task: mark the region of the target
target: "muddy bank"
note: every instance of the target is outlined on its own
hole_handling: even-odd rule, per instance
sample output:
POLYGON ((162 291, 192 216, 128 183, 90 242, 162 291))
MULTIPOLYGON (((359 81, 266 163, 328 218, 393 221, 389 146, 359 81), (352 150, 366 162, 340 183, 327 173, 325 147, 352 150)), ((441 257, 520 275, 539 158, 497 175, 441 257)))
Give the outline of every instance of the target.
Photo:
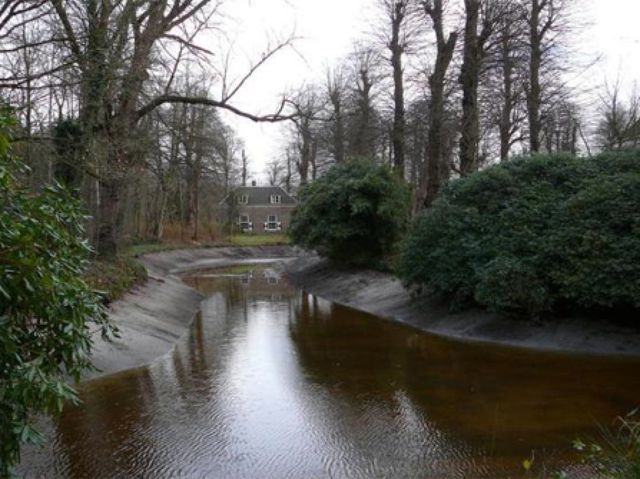
POLYGON ((90 379, 145 365, 170 352, 178 340, 188 332, 194 318, 199 309, 202 295, 183 283, 177 274, 188 270, 213 267, 220 267, 258 259, 290 258, 298 253, 294 248, 282 246, 270 247, 238 247, 178 250, 148 254, 139 259, 147 269, 149 278, 146 284, 135 288, 110 307, 109 315, 121 331, 121 337, 109 343, 96 336, 93 354, 93 363, 100 371, 87 374, 84 379, 90 379))
POLYGON ((513 346, 547 350, 596 354, 640 356, 640 330, 618 325, 606 318, 567 318, 560 321, 549 321, 533 322, 502 317, 479 310, 452 313, 447 306, 431 297, 413 298, 392 275, 379 272, 338 268, 315 256, 304 255, 287 265, 287 274, 294 285, 320 297, 383 317, 401 322, 431 333, 466 340, 490 342, 513 346))

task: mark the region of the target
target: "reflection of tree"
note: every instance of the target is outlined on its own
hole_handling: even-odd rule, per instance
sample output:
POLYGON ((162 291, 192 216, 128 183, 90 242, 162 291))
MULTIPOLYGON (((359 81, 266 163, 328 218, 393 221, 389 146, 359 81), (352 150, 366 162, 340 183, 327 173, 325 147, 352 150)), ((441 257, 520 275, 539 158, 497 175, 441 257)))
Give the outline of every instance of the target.
POLYGON ((476 447, 495 449, 496 453, 512 451, 528 452, 532 447, 567 446, 574 435, 585 432, 585 427, 596 422, 607 423, 615 416, 637 405, 637 393, 640 389, 640 377, 634 373, 639 361, 607 361, 602 359, 541 353, 444 340, 340 306, 332 306, 329 313, 318 306, 304 293, 297 306, 296 320, 291 322, 290 333, 297 350, 301 366, 312 379, 354 404, 368 396, 389 403, 399 393, 404 393, 421 412, 426 421, 448 434, 476 447))
POLYGON ((229 268, 218 268, 188 276, 184 279, 188 284, 207 296, 217 293, 222 292, 226 299, 228 308, 242 305, 246 307, 249 302, 259 300, 264 301, 279 302, 290 295, 292 291, 291 287, 266 265, 242 265, 229 268))
MULTIPOLYGON (((187 340, 167 357, 146 368, 87 384, 82 387, 83 406, 67 409, 58 427, 58 452, 70 466, 59 474, 72 477, 138 477, 147 472, 168 471, 177 464, 221 464, 226 458, 206 457, 209 445, 197 441, 206 436, 218 446, 234 444, 236 428, 251 429, 251 420, 237 412, 235 400, 248 400, 264 408, 262 383, 251 382, 252 392, 247 396, 241 362, 257 352, 246 339, 250 332, 255 340, 262 328, 289 328, 268 330, 278 342, 268 342, 267 352, 283 352, 277 377, 265 383, 275 387, 299 429, 300 447, 310 458, 331 465, 330 473, 338 478, 367 470, 369 477, 498 477, 497 470, 519 470, 522 458, 528 456, 532 447, 566 446, 576 434, 585 434, 585 424, 608 423, 612 417, 634 407, 640 390, 639 362, 538 353, 445 340, 301 293, 294 293, 284 285, 270 285, 263 275, 256 273, 248 286, 241 285, 237 277, 209 277, 189 280, 209 296, 187 340), (493 454, 489 457, 479 457, 483 451, 493 454)), ((241 452, 256 452, 245 444, 238 447, 241 452)))
POLYGON ((340 306, 331 304, 305 293, 301 293, 299 302, 296 306, 296 319, 290 326, 291 336, 300 353, 300 359, 303 365, 314 378, 322 383, 330 383, 340 391, 351 396, 373 393, 377 396, 388 398, 396 391, 397 372, 404 361, 403 345, 395 343, 406 341, 403 335, 394 335, 386 336, 385 331, 390 324, 380 321, 373 321, 365 314, 340 306), (379 343, 381 338, 385 339, 383 343, 379 343))
POLYGON ((57 439, 59 446, 68 459, 67 477, 99 477, 107 470, 115 476, 127 476, 129 466, 137 461, 138 451, 147 449, 150 438, 137 432, 146 428, 147 418, 145 414, 155 400, 156 392, 151 376, 146 368, 142 368, 112 376, 82 385, 80 389, 82 405, 66 407, 57 425, 57 439), (115 463, 109 454, 98 454, 97 451, 116 451, 120 451, 119 460, 115 463))

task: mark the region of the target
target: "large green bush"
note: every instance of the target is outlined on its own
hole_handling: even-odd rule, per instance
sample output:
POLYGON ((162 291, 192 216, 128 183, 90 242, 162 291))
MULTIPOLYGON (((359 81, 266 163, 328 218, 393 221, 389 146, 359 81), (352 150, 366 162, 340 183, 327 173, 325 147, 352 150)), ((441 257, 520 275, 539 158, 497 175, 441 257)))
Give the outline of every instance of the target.
POLYGON ((410 196, 408 188, 389 167, 375 164, 366 160, 354 160, 333 167, 318 180, 302 190, 299 205, 293 215, 290 230, 290 236, 296 244, 315 249, 320 253, 332 259, 353 264, 370 264, 378 262, 391 252, 393 246, 405 228, 408 220, 410 196))
POLYGON ((79 379, 81 372, 90 367, 91 326, 107 335, 113 332, 100 302, 100 297, 80 278, 87 264, 89 248, 84 239, 83 225, 85 221, 77 200, 61 187, 53 186, 38 194, 21 188, 18 179, 27 170, 9 154, 8 130, 12 127, 9 117, 0 113, 0 477, 7 477, 19 459, 20 443, 37 441, 40 437, 30 426, 33 414, 53 414, 60 411, 65 401, 76 400, 76 394, 67 381, 68 377, 79 379))
POLYGON ((419 217, 413 230, 403 243, 398 264, 398 274, 405 284, 424 286, 451 297, 458 303, 471 300, 496 311, 537 314, 548 311, 602 308, 630 309, 640 307, 640 152, 604 154, 592 159, 563 156, 540 156, 518 159, 452 182, 432 208, 419 217))

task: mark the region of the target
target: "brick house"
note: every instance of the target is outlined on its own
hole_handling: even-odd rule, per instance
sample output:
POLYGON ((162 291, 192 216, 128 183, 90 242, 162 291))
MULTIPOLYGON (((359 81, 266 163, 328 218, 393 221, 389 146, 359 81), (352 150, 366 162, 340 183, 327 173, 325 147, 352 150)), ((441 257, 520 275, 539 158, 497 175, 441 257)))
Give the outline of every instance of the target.
POLYGON ((260 187, 253 182, 252 186, 239 187, 221 201, 218 206, 219 211, 218 221, 222 223, 232 223, 242 232, 265 233, 272 233, 285 231, 289 227, 291 213, 297 204, 297 200, 280 187, 272 186, 260 187))

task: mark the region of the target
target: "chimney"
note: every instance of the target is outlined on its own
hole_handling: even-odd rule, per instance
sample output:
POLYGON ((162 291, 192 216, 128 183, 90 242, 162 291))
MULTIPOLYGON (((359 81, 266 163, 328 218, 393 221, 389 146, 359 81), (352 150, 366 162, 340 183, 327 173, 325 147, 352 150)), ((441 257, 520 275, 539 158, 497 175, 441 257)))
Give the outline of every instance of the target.
POLYGON ((255 187, 257 185, 256 180, 252 180, 252 186, 255 187))

